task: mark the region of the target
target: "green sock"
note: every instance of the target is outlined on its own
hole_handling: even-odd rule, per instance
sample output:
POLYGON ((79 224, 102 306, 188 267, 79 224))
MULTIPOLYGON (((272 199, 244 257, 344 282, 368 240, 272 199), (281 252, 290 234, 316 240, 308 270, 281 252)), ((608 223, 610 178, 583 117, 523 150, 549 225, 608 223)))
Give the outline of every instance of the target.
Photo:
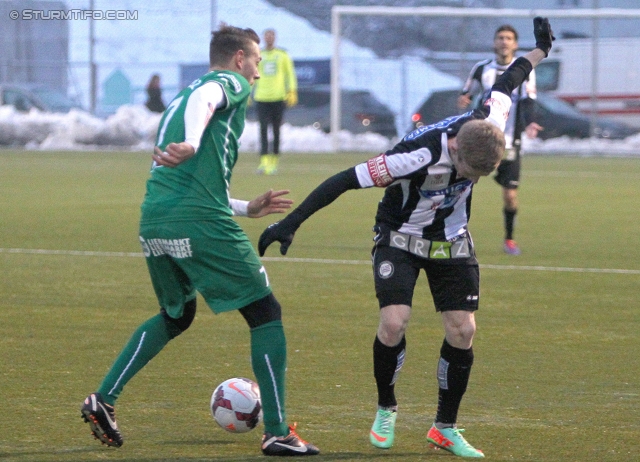
POLYGON ((107 404, 114 405, 126 383, 154 357, 158 354, 171 339, 180 334, 180 330, 166 321, 162 315, 158 314, 145 322, 136 330, 117 358, 98 390, 107 404))
POLYGON ((286 341, 282 321, 273 321, 251 330, 251 354, 253 370, 259 384, 263 409, 265 432, 278 436, 285 436, 290 432, 286 423, 285 404, 286 341))

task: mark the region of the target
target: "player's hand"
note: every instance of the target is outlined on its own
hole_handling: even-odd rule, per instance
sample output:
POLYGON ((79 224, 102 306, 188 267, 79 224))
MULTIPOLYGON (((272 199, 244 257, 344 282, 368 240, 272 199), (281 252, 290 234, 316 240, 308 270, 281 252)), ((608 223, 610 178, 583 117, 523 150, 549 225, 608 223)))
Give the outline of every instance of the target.
POLYGON ((471 99, 468 94, 462 94, 458 97, 457 104, 459 109, 464 109, 468 107, 471 102, 471 99))
POLYGON ((293 90, 287 93, 286 98, 286 104, 288 107, 292 107, 298 104, 298 98, 297 91, 293 90))
POLYGON ((291 207, 293 200, 282 197, 290 192, 289 190, 282 190, 276 191, 270 190, 250 201, 247 207, 247 216, 251 218, 258 218, 275 213, 283 213, 291 207))
POLYGON ((526 127, 525 128, 525 133, 528 138, 533 139, 537 137, 539 132, 543 130, 544 130, 544 128, 538 124, 534 122, 532 122, 526 127))
POLYGON ((548 18, 535 17, 533 21, 534 25, 534 34, 536 42, 536 47, 544 51, 546 57, 549 53, 552 47, 552 43, 555 39, 553 32, 549 23, 548 18))
POLYGON ((165 147, 165 151, 162 151, 158 146, 154 147, 154 153, 152 157, 156 165, 168 167, 175 167, 195 155, 195 149, 188 143, 182 142, 180 143, 171 143, 165 147))
POLYGON ((266 249, 275 241, 281 242, 280 251, 281 255, 286 255, 287 251, 293 240, 297 227, 288 224, 286 219, 282 221, 274 223, 265 229, 259 239, 258 245, 259 255, 264 256, 266 249))

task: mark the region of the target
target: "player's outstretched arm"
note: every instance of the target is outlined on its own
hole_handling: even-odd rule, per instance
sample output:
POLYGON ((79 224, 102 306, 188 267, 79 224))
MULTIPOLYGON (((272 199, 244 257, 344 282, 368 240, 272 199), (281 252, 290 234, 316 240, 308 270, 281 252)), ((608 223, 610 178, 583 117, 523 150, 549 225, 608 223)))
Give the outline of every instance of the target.
POLYGON ((282 255, 286 255, 287 251, 293 240, 295 233, 305 220, 318 210, 330 204, 342 194, 348 190, 361 188, 353 167, 330 177, 326 180, 307 196, 299 206, 281 221, 273 224, 264 230, 259 239, 258 245, 259 255, 263 256, 266 250, 273 242, 277 241, 281 243, 280 252, 282 255))
POLYGON ((290 220, 288 222, 286 219, 272 224, 264 230, 259 239, 258 245, 259 255, 264 257, 266 250, 272 243, 276 241, 280 242, 280 253, 285 256, 290 245, 291 245, 296 231, 299 226, 290 220))
POLYGON ((280 190, 276 191, 270 190, 268 191, 249 202, 247 206, 247 216, 251 218, 259 218, 270 214, 279 213, 285 213, 289 209, 293 203, 293 200, 281 196, 289 194, 290 190, 280 190))
POLYGON ((555 40, 552 30, 547 18, 536 17, 534 20, 534 33, 536 41, 536 48, 532 50, 523 56, 516 59, 503 74, 499 76, 492 88, 492 92, 498 92, 509 96, 515 88, 522 84, 533 68, 535 68, 548 54, 551 48, 552 41, 555 40))
POLYGON ((529 60, 534 68, 536 67, 539 62, 546 57, 547 57, 552 47, 552 43, 555 39, 548 18, 535 17, 533 21, 534 31, 534 35, 536 42, 536 48, 524 55, 525 58, 529 60))

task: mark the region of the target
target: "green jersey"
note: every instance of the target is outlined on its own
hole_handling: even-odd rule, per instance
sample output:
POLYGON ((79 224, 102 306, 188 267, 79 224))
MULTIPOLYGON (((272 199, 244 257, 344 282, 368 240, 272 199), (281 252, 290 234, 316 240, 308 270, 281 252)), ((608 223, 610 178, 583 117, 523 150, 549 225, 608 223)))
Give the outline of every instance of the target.
POLYGON ((204 220, 216 222, 223 234, 243 233, 232 218, 233 214, 229 204, 229 187, 233 167, 237 161, 239 140, 244 128, 247 99, 250 93, 250 85, 244 77, 234 72, 225 70, 209 72, 180 92, 169 104, 160 121, 156 144, 162 151, 170 143, 188 142, 196 148, 195 155, 172 169, 153 164, 142 207, 141 224, 204 220), (210 95, 218 95, 216 99, 210 95))

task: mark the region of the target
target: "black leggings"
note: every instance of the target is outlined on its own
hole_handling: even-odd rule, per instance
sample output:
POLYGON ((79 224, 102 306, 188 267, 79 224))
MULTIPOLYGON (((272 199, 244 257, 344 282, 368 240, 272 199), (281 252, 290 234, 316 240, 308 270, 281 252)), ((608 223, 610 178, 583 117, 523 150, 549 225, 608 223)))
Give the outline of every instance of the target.
POLYGON ((261 149, 260 154, 264 155, 269 153, 268 144, 268 126, 272 124, 273 136, 273 154, 279 154, 280 138, 280 127, 282 124, 285 107, 285 101, 279 101, 277 102, 256 102, 256 107, 260 128, 261 149))
POLYGON ((253 302, 250 304, 240 309, 239 311, 244 318, 251 329, 255 328, 267 323, 278 320, 281 320, 281 307, 279 303, 275 298, 273 294, 269 294, 269 295, 253 302))

